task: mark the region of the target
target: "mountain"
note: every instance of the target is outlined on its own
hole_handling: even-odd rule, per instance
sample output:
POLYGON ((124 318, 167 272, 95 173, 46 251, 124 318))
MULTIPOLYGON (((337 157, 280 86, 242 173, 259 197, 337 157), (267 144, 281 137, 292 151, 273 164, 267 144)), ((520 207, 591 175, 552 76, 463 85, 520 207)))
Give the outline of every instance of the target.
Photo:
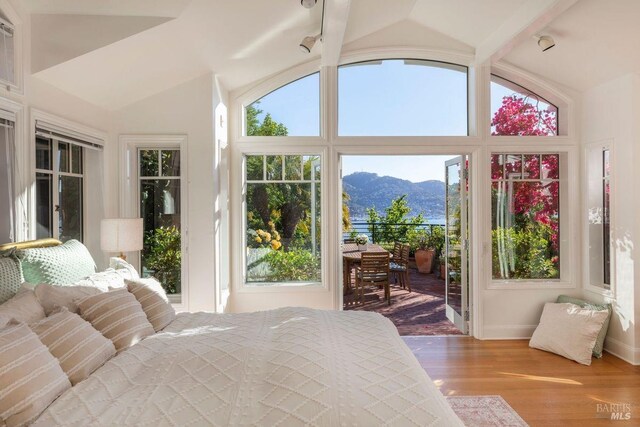
POLYGON ((350 197, 348 204, 352 218, 367 218, 366 209, 372 207, 382 214, 385 208, 389 206, 393 199, 406 194, 409 206, 411 208, 410 217, 423 213, 426 218, 440 221, 445 215, 445 185, 443 181, 432 180, 415 183, 402 179, 386 176, 380 176, 374 173, 362 172, 357 172, 343 177, 343 189, 350 197))

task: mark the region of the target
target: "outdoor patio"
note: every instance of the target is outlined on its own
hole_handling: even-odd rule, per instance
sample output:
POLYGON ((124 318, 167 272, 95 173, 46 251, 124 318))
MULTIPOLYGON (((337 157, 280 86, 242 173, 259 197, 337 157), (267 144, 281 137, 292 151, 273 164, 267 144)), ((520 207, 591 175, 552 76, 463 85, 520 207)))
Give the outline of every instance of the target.
POLYGON ((401 335, 460 335, 461 333, 446 317, 445 313, 444 280, 437 278, 435 274, 420 274, 414 266, 410 270, 410 277, 412 292, 401 288, 399 284, 391 283, 391 305, 388 305, 384 297, 384 291, 371 289, 365 294, 365 300, 363 305, 354 303, 354 294, 344 295, 344 310, 373 311, 383 315, 393 322, 401 335))

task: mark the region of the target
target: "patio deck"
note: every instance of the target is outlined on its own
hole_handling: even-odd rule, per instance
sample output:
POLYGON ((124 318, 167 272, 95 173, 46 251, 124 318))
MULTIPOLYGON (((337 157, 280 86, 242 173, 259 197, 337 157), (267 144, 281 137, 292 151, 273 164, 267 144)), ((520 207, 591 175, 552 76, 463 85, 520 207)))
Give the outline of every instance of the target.
POLYGON ((355 304, 353 300, 353 295, 344 296, 345 310, 373 311, 383 315, 391 320, 397 328, 400 334, 405 336, 428 335, 461 335, 460 331, 446 318, 445 311, 444 280, 438 278, 433 274, 420 274, 415 268, 410 268, 410 277, 412 289, 411 293, 397 285, 392 283, 391 288, 391 305, 389 306, 385 300, 383 290, 369 290, 365 295, 365 301, 363 305, 355 304))

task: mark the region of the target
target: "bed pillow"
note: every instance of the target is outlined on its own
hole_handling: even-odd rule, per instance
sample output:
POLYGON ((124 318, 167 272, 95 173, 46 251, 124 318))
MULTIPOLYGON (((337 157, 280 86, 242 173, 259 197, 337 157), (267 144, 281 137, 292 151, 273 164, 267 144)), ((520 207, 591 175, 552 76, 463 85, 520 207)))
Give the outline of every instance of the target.
POLYGON ((92 274, 89 276, 73 283, 72 286, 80 286, 95 287, 102 290, 104 292, 108 291, 112 289, 123 288, 126 286, 125 280, 130 280, 135 279, 130 270, 123 268, 117 269, 109 268, 104 271, 92 274))
POLYGON ((12 321, 0 328, 0 397, 0 425, 15 426, 23 426, 32 422, 59 396, 66 390, 71 387, 69 380, 56 359, 26 324, 12 321))
POLYGON ((129 264, 127 261, 122 259, 118 257, 110 257, 109 267, 116 270, 127 270, 129 277, 125 277, 129 280, 136 280, 140 278, 139 274, 133 265, 129 264))
POLYGON ((20 291, 12 298, 0 305, 0 317, 7 319, 12 319, 29 324, 33 323, 45 318, 45 313, 33 290, 24 289, 20 291))
POLYGON ((602 327, 598 335, 593 351, 594 358, 602 358, 604 344, 610 321, 612 312, 612 308, 611 304, 598 304, 564 295, 560 295, 555 302, 560 303, 570 303, 575 304, 583 308, 597 311, 608 310, 609 314, 602 327))
POLYGON ((608 310, 596 311, 582 308, 577 305, 569 303, 546 303, 538 326, 534 332, 529 344, 530 347, 552 352, 585 365, 590 365, 592 353, 597 337, 608 315, 608 310))
POLYGON ((18 291, 23 281, 22 271, 20 266, 20 262, 15 255, 15 251, 12 249, 0 255, 0 304, 12 298, 18 291))
POLYGON ((87 248, 77 240, 70 240, 61 245, 52 247, 16 250, 16 255, 20 260, 25 281, 34 284, 42 283, 63 285, 73 283, 96 272, 96 265, 87 248))
POLYGON ((115 355, 115 348, 112 342, 95 329, 86 321, 76 314, 70 312, 64 308, 60 308, 48 317, 30 326, 42 343, 46 345, 52 355, 57 358, 63 370, 73 386, 84 379, 115 355))
POLYGON ((152 325, 155 331, 157 332, 163 329, 176 318, 175 311, 169 302, 165 291, 160 283, 155 278, 147 278, 145 279, 139 279, 135 281, 126 281, 128 289, 135 297, 141 305, 146 315, 148 320, 152 325))
POLYGON ((78 313, 78 308, 76 304, 76 300, 81 299, 85 297, 102 293, 107 291, 93 286, 77 286, 73 285, 65 286, 61 286, 45 284, 40 284, 35 287, 34 293, 47 316, 58 308, 63 307, 74 313, 78 313))
POLYGON ((140 341, 144 338, 155 333, 153 327, 149 322, 140 304, 133 295, 126 289, 118 289, 108 292, 86 297, 76 302, 82 317, 90 323, 107 338, 112 341, 118 353, 126 349, 140 341))

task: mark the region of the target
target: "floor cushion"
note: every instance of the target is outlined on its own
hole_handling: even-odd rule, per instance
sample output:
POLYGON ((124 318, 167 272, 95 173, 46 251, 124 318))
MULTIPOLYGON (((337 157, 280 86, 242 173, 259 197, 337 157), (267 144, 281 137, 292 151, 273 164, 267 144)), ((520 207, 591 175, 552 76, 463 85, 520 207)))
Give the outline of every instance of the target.
POLYGON ((576 298, 564 295, 560 295, 555 302, 560 303, 572 303, 584 308, 599 311, 604 310, 608 310, 609 314, 602 327, 598 335, 593 351, 594 358, 602 358, 604 344, 610 321, 612 312, 612 308, 611 304, 599 304, 576 298))

